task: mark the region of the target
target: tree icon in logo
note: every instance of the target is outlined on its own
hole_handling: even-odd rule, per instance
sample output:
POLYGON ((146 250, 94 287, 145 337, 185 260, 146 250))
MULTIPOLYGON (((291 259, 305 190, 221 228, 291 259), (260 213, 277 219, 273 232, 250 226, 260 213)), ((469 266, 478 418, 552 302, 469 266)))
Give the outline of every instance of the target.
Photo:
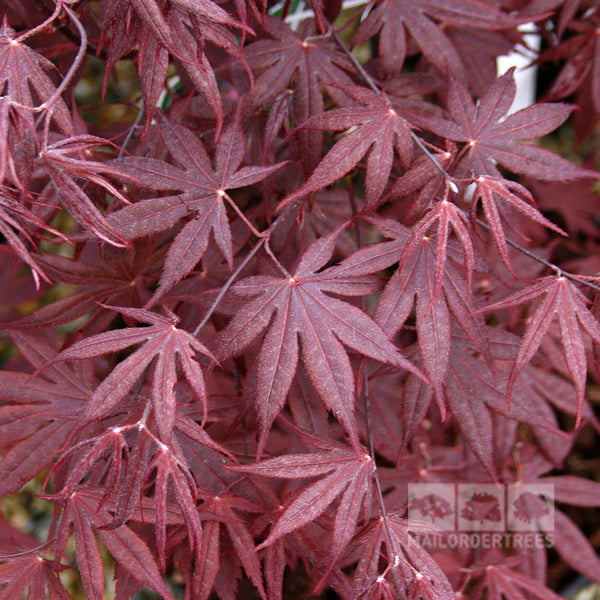
POLYGON ((434 530, 451 531, 456 530, 456 502, 455 495, 456 489, 454 484, 438 483, 419 483, 408 485, 408 517, 409 527, 416 531, 431 531, 431 525, 434 530))
POLYGON ((550 506, 542 499, 529 491, 522 494, 512 503, 515 517, 516 518, 524 522, 529 523, 533 520, 538 520, 550 514, 550 506))
POLYGON ((467 531, 477 531, 482 529, 501 530, 504 522, 504 514, 502 498, 499 494, 500 492, 494 489, 477 489, 480 488, 488 488, 491 486, 476 486, 475 488, 466 490, 467 494, 461 494, 462 503, 461 501, 462 508, 459 514, 462 524, 467 531))
POLYGON ((445 499, 439 495, 434 493, 430 493, 422 497, 414 499, 411 504, 411 509, 418 511, 424 518, 435 524, 437 518, 438 519, 442 520, 449 516, 454 512, 450 503, 445 499))
POLYGON ((507 503, 507 527, 509 531, 553 532, 554 528, 554 485, 537 483, 528 485, 518 484, 508 486, 507 503))

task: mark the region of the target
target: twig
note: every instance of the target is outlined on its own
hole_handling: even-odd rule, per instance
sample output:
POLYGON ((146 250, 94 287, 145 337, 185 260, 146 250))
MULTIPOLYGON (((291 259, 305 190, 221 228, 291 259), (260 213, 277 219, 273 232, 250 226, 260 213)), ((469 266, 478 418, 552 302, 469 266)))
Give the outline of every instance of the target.
MULTIPOLYGON (((539 256, 508 238, 506 238, 506 243, 525 255, 534 260, 567 278, 589 287, 600 292, 600 287, 585 278, 566 271, 557 265, 539 256)), ((491 227, 479 218, 476 221, 478 225, 491 232, 491 227)))
POLYGON ((39 106, 34 109, 36 112, 40 111, 47 110, 44 116, 44 131, 42 149, 46 148, 48 139, 50 122, 55 105, 79 69, 83 61, 86 52, 87 40, 87 35, 83 26, 77 17, 74 11, 64 4, 61 8, 64 10, 76 27, 80 36, 80 46, 71 66, 63 79, 51 96, 39 106))
MULTIPOLYGON (((380 481, 378 475, 376 458, 374 445, 371 408, 369 386, 369 377, 366 359, 362 358, 361 362, 363 381, 361 393, 363 402, 365 409, 365 421, 368 449, 373 465, 373 477, 375 484, 377 500, 389 541, 389 549, 392 556, 388 568, 396 559, 398 552, 390 526, 380 481)), ((362 248, 362 236, 360 230, 359 221, 355 218, 354 223, 358 247, 362 248)), ((351 192, 350 195, 350 201, 354 218, 359 213, 354 196, 351 192)), ((361 307, 366 314, 367 310, 365 297, 361 295, 361 307)))
MULTIPOLYGON (((80 38, 71 30, 69 26, 59 21, 58 23, 53 25, 60 33, 70 41, 77 45, 79 44, 80 38)), ((108 59, 108 54, 105 49, 100 49, 95 45, 89 42, 89 39, 86 46, 87 53, 95 57, 98 57, 104 60, 108 59)), ((50 15, 51 11, 46 4, 40 0, 36 0, 36 4, 43 13, 50 15)), ((30 30, 18 39, 24 39, 24 37, 29 37, 34 30, 30 30)), ((35 28, 36 31, 40 29, 40 25, 35 28)), ((42 25, 47 24, 48 18, 42 25)), ((58 4, 56 8, 61 8, 58 4)))
POLYGON ((201 330, 208 321, 214 312, 226 293, 242 271, 262 246, 263 246, 267 238, 261 238, 249 253, 245 257, 221 288, 215 299, 204 316, 202 320, 192 334, 197 337, 201 330))
POLYGON ((250 252, 245 257, 221 288, 215 299, 199 324, 194 331, 192 335, 197 336, 201 330, 208 321, 214 312, 226 293, 237 278, 241 272, 262 246, 268 243, 268 240, 274 231, 290 214, 297 203, 291 203, 277 218, 260 236, 260 239, 250 252))
POLYGON ((143 100, 142 104, 139 109, 138 113, 127 134, 122 144, 119 149, 118 158, 121 158, 126 150, 126 148, 133 136, 135 129, 141 121, 144 110, 143 100))

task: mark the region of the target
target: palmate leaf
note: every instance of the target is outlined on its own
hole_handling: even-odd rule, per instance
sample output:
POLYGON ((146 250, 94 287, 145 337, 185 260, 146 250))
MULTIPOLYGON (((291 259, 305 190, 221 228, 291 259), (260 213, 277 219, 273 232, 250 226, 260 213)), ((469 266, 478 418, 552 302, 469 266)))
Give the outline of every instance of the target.
POLYGON ((131 181, 133 178, 108 163, 103 163, 83 158, 94 147, 110 144, 105 139, 89 135, 79 135, 62 139, 46 147, 40 154, 40 162, 52 180, 55 195, 74 219, 99 238, 117 247, 128 247, 128 242, 107 220, 76 179, 81 179, 99 186, 125 204, 130 203, 114 185, 102 175, 105 174, 131 181))
POLYGON ((328 293, 350 296, 362 295, 376 291, 378 281, 371 276, 353 276, 351 267, 347 262, 318 272, 332 256, 338 231, 320 238, 312 244, 302 257, 294 275, 289 279, 270 276, 254 276, 241 281, 232 288, 232 293, 250 299, 219 335, 215 343, 215 354, 219 360, 238 355, 268 327, 268 332, 263 343, 257 365, 255 401, 259 419, 259 442, 258 455, 262 452, 270 426, 283 406, 297 367, 300 341, 303 361, 312 383, 323 401, 349 433, 352 444, 358 449, 358 436, 354 412, 354 374, 343 345, 348 346, 365 356, 409 370, 422 377, 421 372, 402 356, 383 331, 368 315, 356 307, 332 297, 328 293))
POLYGON ((509 376, 508 365, 504 369, 496 364, 493 370, 476 356, 475 349, 464 339, 453 339, 454 351, 450 360, 448 377, 445 386, 445 392, 449 407, 456 420, 458 428, 477 457, 491 474, 495 474, 492 434, 492 417, 495 412, 529 426, 536 432, 543 430, 547 438, 550 434, 567 438, 567 434, 561 434, 550 410, 545 410, 528 393, 528 389, 518 382, 512 390, 512 404, 508 406, 505 399, 509 376))
POLYGON ((437 22, 447 25, 462 25, 487 30, 515 28, 519 21, 487 3, 476 0, 457 0, 450 3, 443 0, 379 0, 358 28, 353 39, 353 46, 361 44, 379 32, 379 51, 385 71, 390 75, 399 74, 402 69, 410 42, 406 38, 406 31, 408 32, 426 58, 442 72, 451 71, 454 76, 464 77, 464 68, 457 50, 437 22))
POLYGON ((70 600, 71 596, 64 587, 58 574, 65 568, 55 561, 46 559, 34 552, 30 552, 15 558, 10 559, 0 565, 0 584, 7 584, 0 593, 0 600, 21 600, 26 592, 28 600, 45 600, 49 597, 58 600, 70 600))
MULTIPOLYGON (((333 110, 312 117, 300 126, 300 130, 309 129, 336 131, 352 130, 337 142, 314 170, 304 184, 281 202, 278 206, 278 210, 297 199, 330 185, 351 171, 368 151, 366 179, 366 200, 368 205, 373 206, 382 194, 391 171, 395 150, 406 167, 412 158, 413 145, 408 121, 398 114, 387 98, 368 89, 357 86, 340 86, 338 87, 354 100, 356 106, 346 107, 333 110)), ((334 89, 338 86, 329 86, 334 89)))
POLYGON ((369 594, 382 579, 388 582, 392 591, 390 595, 382 594, 382 599, 404 597, 408 591, 408 598, 421 598, 425 600, 448 600, 454 596, 451 585, 443 570, 421 545, 409 532, 407 521, 390 511, 387 516, 390 532, 393 539, 389 539, 387 525, 381 517, 374 518, 354 539, 353 545, 360 550, 360 559, 354 575, 352 598, 378 598, 369 594), (387 561, 394 573, 388 573, 387 578, 381 577, 380 568, 381 559, 387 561), (420 589, 420 593, 413 593, 415 586, 420 589), (394 551, 398 552, 397 556, 392 555, 394 551))
MULTIPOLYGON (((553 412, 522 380, 515 383, 510 408, 506 402, 506 391, 510 370, 509 362, 490 365, 481 358, 472 343, 462 331, 454 330, 452 337, 452 349, 443 386, 443 392, 448 411, 452 414, 463 439, 491 477, 497 478, 497 460, 494 450, 494 416, 499 415, 516 423, 528 424, 536 436, 552 440, 555 446, 568 443, 569 435, 560 431, 553 412)), ((404 386, 401 419, 404 438, 401 450, 406 446, 406 438, 411 439, 427 414, 432 398, 431 391, 410 373, 404 386)), ((481 329, 482 336, 489 332, 481 329)))
POLYGON ((545 226, 562 235, 567 235, 563 230, 544 217, 535 206, 533 197, 527 189, 519 184, 510 180, 493 178, 488 176, 480 175, 476 180, 476 185, 472 198, 470 214, 472 223, 475 224, 478 203, 481 199, 483 210, 502 260, 514 276, 515 274, 508 253, 508 247, 501 219, 504 205, 512 207, 533 221, 545 226))
MULTIPOLYGON (((372 268, 383 269, 400 260, 402 264, 389 280, 379 300, 373 317, 388 335, 393 335, 401 329, 416 305, 418 343, 424 367, 431 381, 441 412, 445 414, 442 385, 446 378, 451 346, 451 315, 465 331, 474 344, 485 354, 485 338, 482 334, 480 321, 469 318, 473 306, 468 283, 455 265, 446 259, 446 252, 456 260, 461 260, 453 244, 438 244, 436 238, 420 235, 413 235, 409 229, 396 222, 375 217, 368 218, 383 235, 395 239, 364 249, 363 254, 372 254, 374 262, 372 268), (441 273, 437 263, 442 262, 441 273)), ((438 212, 432 211, 432 220, 441 217, 442 228, 447 226, 443 214, 451 205, 447 203, 438 212)), ((467 256, 466 262, 469 269, 471 256, 467 256)), ((465 255, 471 253, 467 248, 465 255)))
MULTIPOLYGON (((91 394, 91 388, 82 371, 63 365, 56 365, 45 372, 44 376, 33 379, 31 374, 4 370, 0 374, 0 445, 2 456, 0 468, 3 474, 0 484, 0 496, 17 492, 22 486, 50 465, 62 446, 76 429, 76 415, 83 409, 91 394)), ((13 332, 10 336, 34 368, 39 368, 55 356, 56 351, 45 342, 35 337, 13 332)))
POLYGON ((156 560, 145 541, 129 527, 125 525, 110 530, 104 527, 113 519, 103 501, 104 490, 99 491, 92 487, 84 487, 67 499, 63 505, 63 517, 58 528, 56 545, 58 556, 63 555, 70 533, 74 530, 78 562, 85 565, 80 571, 87 597, 93 600, 100 600, 103 596, 104 583, 102 562, 95 533, 99 536, 103 544, 119 564, 140 582, 153 588, 166 600, 173 600, 173 596, 161 576, 156 560))
POLYGON ((129 328, 102 333, 85 339, 73 345, 56 355, 44 368, 66 360, 81 360, 119 351, 141 343, 140 348, 116 366, 108 377, 97 387, 81 415, 81 421, 88 423, 104 417, 125 397, 151 363, 155 361, 152 391, 152 403, 159 435, 166 443, 170 438, 176 416, 176 405, 174 389, 178 379, 176 367, 178 358, 187 381, 206 411, 206 393, 203 374, 199 365, 194 358, 195 353, 212 356, 208 350, 189 333, 176 327, 178 320, 175 316, 166 317, 141 309, 108 307, 140 322, 149 323, 149 327, 129 328))
POLYGON ((261 598, 266 599, 259 560, 255 549, 253 537, 243 519, 238 516, 234 509, 250 512, 257 512, 261 510, 243 498, 239 498, 227 493, 210 498, 201 506, 203 514, 210 515, 204 524, 200 549, 198 554, 199 558, 194 571, 194 597, 198 600, 206 600, 209 596, 220 568, 221 523, 227 532, 236 555, 248 576, 259 592, 261 598))
POLYGON ((159 564, 163 572, 166 568, 165 550, 166 546, 167 500, 170 491, 174 495, 182 511, 185 520, 190 549, 200 551, 202 535, 202 528, 196 504, 196 484, 186 465, 179 460, 168 446, 163 445, 159 447, 148 469, 156 468, 155 489, 155 504, 157 548, 159 564))
POLYGON ((447 196, 450 191, 447 187, 445 196, 442 201, 438 202, 416 225, 412 230, 410 238, 404 248, 399 261, 400 270, 420 244, 426 243, 428 239, 427 234, 434 224, 437 224, 436 243, 436 253, 434 275, 434 288, 432 292, 432 302, 434 302, 440 292, 445 268, 449 233, 450 226, 451 226, 462 246, 467 278, 467 293, 470 293, 475 258, 472 240, 466 226, 466 218, 460 210, 452 203, 448 201, 447 196))
MULTIPOLYGON (((543 362, 538 365, 530 363, 525 367, 516 381, 513 391, 513 403, 516 398, 538 417, 540 422, 549 421, 556 423, 555 430, 559 427, 555 414, 556 410, 575 416, 579 408, 573 401, 576 394, 573 384, 562 376, 548 371, 543 362)), ((499 327, 487 327, 484 332, 490 343, 490 353, 495 363, 494 368, 503 375, 495 381, 502 384, 501 394, 504 399, 503 403, 506 409, 506 384, 523 339, 499 327)), ((561 464, 571 447, 569 436, 552 435, 549 429, 536 427, 534 423, 516 414, 512 417, 533 424, 532 431, 543 451, 553 460, 555 465, 561 464)), ((589 403, 585 402, 581 408, 582 419, 593 426, 596 430, 600 430, 600 425, 589 403)), ((506 414, 506 410, 499 409, 502 414, 506 414)))
POLYGON ((445 120, 433 115, 418 120, 419 125, 441 136, 454 141, 466 143, 466 152, 461 162, 461 167, 468 175, 490 175, 497 178, 503 178, 495 163, 500 164, 515 173, 528 175, 536 179, 562 181, 597 176, 594 172, 582 168, 543 148, 528 144, 520 144, 515 142, 535 140, 553 131, 567 119, 573 109, 570 105, 542 103, 529 106, 503 119, 513 102, 516 92, 516 86, 511 69, 492 84, 477 106, 466 87, 456 79, 450 78, 447 100, 449 119, 445 120))
POLYGON ((473 314, 521 305, 542 296, 542 300, 530 320, 510 374, 507 389, 507 397, 510 403, 513 387, 522 370, 533 358, 554 319, 558 318, 564 354, 568 370, 576 390, 577 401, 576 428, 580 423, 584 404, 587 370, 587 360, 581 332, 581 326, 596 343, 600 343, 600 325, 595 317, 586 307, 587 299, 566 277, 559 275, 543 278, 533 285, 517 292, 504 299, 478 310, 473 314))
POLYGON ((58 231, 48 225, 33 212, 26 207, 22 199, 10 188, 3 185, 0 188, 0 231, 17 256, 31 268, 36 287, 39 287, 39 278, 41 278, 50 284, 50 280, 37 261, 36 257, 31 254, 22 238, 32 241, 29 232, 33 227, 68 241, 66 237, 58 231))
POLYGON ((334 565, 341 557, 355 530, 363 500, 370 497, 374 464, 363 448, 360 454, 345 447, 332 445, 328 450, 304 454, 293 454, 265 460, 257 464, 231 467, 235 471, 255 475, 291 479, 322 476, 318 481, 306 484, 285 503, 282 513, 266 539, 258 548, 269 546, 285 535, 313 521, 322 514, 337 497, 342 495, 336 514, 330 551, 330 567, 322 577, 322 582, 334 565))
MULTIPOLYGON (((258 109, 264 108, 289 89, 292 93, 291 113, 297 126, 303 123, 310 117, 323 112, 325 107, 321 84, 333 83, 351 85, 352 81, 348 74, 354 71, 352 63, 337 47, 334 41, 328 37, 315 35, 314 21, 306 21, 302 22, 297 31, 293 31, 284 23, 273 17, 265 16, 265 27, 271 39, 263 39, 248 45, 244 49, 244 55, 250 67, 256 75, 255 85, 249 96, 250 103, 258 109)), ((306 170, 314 168, 320 157, 323 136, 321 132, 312 130, 300 130, 298 136, 301 153, 300 158, 306 170)), ((341 90, 331 90, 332 95, 337 102, 350 100, 341 90)))
POLYGON ((149 245, 142 243, 132 244, 127 252, 110 246, 100 249, 97 244, 92 242, 85 245, 77 260, 72 260, 62 256, 47 254, 37 259, 40 265, 52 280, 77 286, 77 290, 67 297, 41 307, 32 314, 11 323, 9 327, 20 331, 47 328, 68 323, 86 314, 91 314, 83 329, 87 333, 96 333, 115 317, 103 309, 101 305, 138 306, 144 303, 150 295, 146 285, 157 277, 160 267, 159 255, 149 252, 149 245))
POLYGON ((223 113, 218 85, 213 69, 205 53, 206 42, 219 46, 234 56, 241 57, 238 43, 229 28, 234 27, 246 33, 253 33, 251 29, 238 21, 216 3, 209 0, 170 0, 164 3, 153 0, 103 0, 103 43, 108 43, 108 66, 105 77, 104 89, 107 85, 109 72, 118 61, 138 45, 139 49, 138 71, 140 75, 146 116, 146 129, 150 126, 158 99, 164 87, 169 64, 169 55, 178 59, 196 88, 204 98, 216 117, 218 137, 223 121, 223 113))
POLYGON ((224 201, 226 190, 251 185, 260 181, 281 167, 283 163, 264 167, 254 166, 239 167, 247 149, 238 118, 226 128, 217 147, 214 168, 200 139, 188 129, 159 115, 162 138, 172 157, 183 169, 156 159, 136 157, 117 159, 110 164, 144 182, 144 186, 154 190, 181 190, 180 194, 142 200, 110 215, 108 222, 124 236, 130 239, 165 230, 189 215, 193 215, 176 237, 168 251, 158 289, 151 302, 155 303, 159 297, 188 274, 202 257, 207 249, 211 233, 231 268, 233 261, 233 252, 231 234, 224 201))
MULTIPOLYGON (((6 15, 3 15, 3 21, 0 27, 0 88, 3 96, 7 96, 14 102, 27 107, 35 107, 37 102, 41 103, 47 100, 52 96, 56 89, 47 72, 55 69, 54 64, 17 39, 14 31, 7 22, 6 15)), ((52 107, 52 117, 64 134, 73 135, 73 126, 68 109, 62 97, 58 97, 52 107)))

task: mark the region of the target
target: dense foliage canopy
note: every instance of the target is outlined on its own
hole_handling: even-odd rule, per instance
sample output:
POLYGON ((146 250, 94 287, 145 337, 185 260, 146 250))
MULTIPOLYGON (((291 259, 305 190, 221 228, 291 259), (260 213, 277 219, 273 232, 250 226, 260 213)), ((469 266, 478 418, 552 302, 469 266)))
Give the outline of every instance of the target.
POLYGON ((164 598, 277 600, 326 593, 346 600, 557 599, 548 581, 548 555, 600 583, 600 559, 567 508, 600 506, 600 482, 563 470, 576 443, 600 430, 588 393, 600 376, 600 200, 596 192, 595 127, 600 111, 600 4, 593 0, 379 0, 367 2, 232 0, 0 0, 0 328, 7 357, 0 375, 0 502, 34 488, 52 516, 47 530, 27 533, 0 517, 0 600, 69 599, 79 587, 88 600, 103 600, 116 579, 115 598, 129 600, 145 585, 164 598), (538 32, 543 49, 532 59, 541 74, 536 104, 514 111, 515 69, 497 76, 496 59, 521 43, 526 30, 538 32), (453 530, 437 528, 453 510, 434 496, 418 505, 408 491, 417 483, 476 489, 457 516, 474 524, 465 544, 451 545, 453 530), (493 491, 520 488, 534 491, 508 504, 536 544, 495 526, 501 519, 493 491), (538 532, 535 524, 551 510, 537 490, 552 489, 553 529, 538 532), (102 91, 88 93, 99 68, 103 73, 102 91), (502 532, 501 541, 483 542, 487 530, 502 532), (410 510, 418 506, 428 520, 413 522, 410 510), (577 146, 581 165, 567 159, 577 146))

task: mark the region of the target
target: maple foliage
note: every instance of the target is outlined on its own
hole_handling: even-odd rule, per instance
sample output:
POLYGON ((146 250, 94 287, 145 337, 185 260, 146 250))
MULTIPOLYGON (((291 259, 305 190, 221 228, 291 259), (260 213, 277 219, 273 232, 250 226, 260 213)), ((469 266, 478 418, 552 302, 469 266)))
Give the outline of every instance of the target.
POLYGON ((597 524, 600 483, 573 470, 572 456, 597 443, 600 425, 590 390, 600 375, 600 235, 594 124, 599 116, 598 6, 592 1, 407 0, 276 2, 266 0, 6 0, 0 10, 0 350, 0 510, 34 493, 49 513, 45 529, 20 530, 21 521, 0 516, 0 600, 107 597, 112 576, 118 600, 133 599, 144 585, 165 600, 324 597, 352 600, 491 600, 557 600, 561 585, 557 569, 571 569, 600 584, 597 540, 583 520, 597 524), (533 61, 542 74, 537 102, 515 111, 516 70, 497 75, 496 59, 522 41, 524 24, 539 31, 542 47, 533 61), (486 526, 502 541, 482 546, 486 526), (460 532, 473 546, 447 545, 460 532), (419 499, 410 484, 433 486, 419 499), (570 143, 575 128, 581 165, 570 143), (443 492, 467 484, 468 495, 443 492), (534 538, 534 546, 514 542, 521 536, 534 538), (551 515, 553 531, 541 529, 551 515), (458 530, 463 520, 476 530, 458 530))

